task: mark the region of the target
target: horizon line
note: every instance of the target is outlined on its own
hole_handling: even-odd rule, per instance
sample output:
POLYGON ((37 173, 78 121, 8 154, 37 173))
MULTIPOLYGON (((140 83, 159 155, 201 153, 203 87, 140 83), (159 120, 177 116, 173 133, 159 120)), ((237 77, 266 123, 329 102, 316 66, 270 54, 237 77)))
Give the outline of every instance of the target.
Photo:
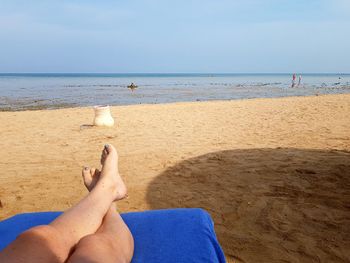
POLYGON ((302 74, 306 75, 310 74, 323 74, 346 75, 350 75, 350 72, 186 72, 188 73, 182 72, 162 72, 164 73, 156 72, 123 72, 125 73, 119 72, 0 72, 0 75, 41 75, 45 74, 58 75, 87 75, 91 74, 98 75, 239 75, 237 74, 246 75, 259 74, 263 74, 267 75, 272 74, 284 75, 289 74, 302 74))

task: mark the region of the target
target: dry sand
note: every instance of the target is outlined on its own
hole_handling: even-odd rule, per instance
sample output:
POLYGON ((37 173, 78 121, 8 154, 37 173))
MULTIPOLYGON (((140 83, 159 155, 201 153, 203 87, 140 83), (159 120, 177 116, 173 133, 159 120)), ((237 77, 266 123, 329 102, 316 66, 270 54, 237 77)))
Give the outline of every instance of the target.
POLYGON ((118 124, 113 128, 79 128, 84 124, 92 123, 93 113, 92 108, 86 108, 0 113, 1 132, 0 163, 0 220, 20 212, 56 210, 63 210, 74 204, 86 194, 80 175, 81 165, 97 166, 101 147, 107 142, 117 146, 120 154, 120 170, 128 185, 130 198, 119 203, 119 207, 122 212, 175 207, 203 207, 213 216, 217 234, 229 262, 350 262, 350 95, 330 95, 325 96, 186 103, 179 103, 163 105, 141 105, 113 107, 112 112, 118 124))

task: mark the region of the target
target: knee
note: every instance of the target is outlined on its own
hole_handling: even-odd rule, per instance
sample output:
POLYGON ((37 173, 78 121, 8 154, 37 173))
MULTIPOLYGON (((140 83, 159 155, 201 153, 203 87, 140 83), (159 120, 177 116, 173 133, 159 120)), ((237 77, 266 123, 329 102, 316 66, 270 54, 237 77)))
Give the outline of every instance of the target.
POLYGON ((55 242, 59 240, 59 234, 57 230, 52 227, 48 225, 43 225, 41 226, 37 226, 30 229, 20 234, 18 238, 23 239, 30 239, 34 241, 45 241, 45 243, 50 244, 55 242))
POLYGON ((67 258, 69 252, 67 248, 65 247, 65 243, 62 237, 58 231, 54 228, 48 225, 43 225, 41 226, 37 226, 30 229, 20 234, 17 238, 18 240, 27 244, 34 244, 41 247, 47 251, 49 251, 55 256, 59 259, 63 258, 67 258))
POLYGON ((76 247, 78 249, 85 249, 90 251, 94 250, 107 249, 113 249, 113 243, 107 238, 106 238, 102 235, 91 234, 84 237, 79 241, 76 247))
POLYGON ((109 259, 109 261, 105 257, 105 262, 109 262, 127 263, 131 261, 131 257, 126 252, 121 244, 116 240, 107 235, 101 234, 93 234, 84 237, 80 240, 76 247, 74 254, 79 258, 83 258, 89 256, 90 262, 102 262, 103 258, 99 258, 103 255, 109 259))

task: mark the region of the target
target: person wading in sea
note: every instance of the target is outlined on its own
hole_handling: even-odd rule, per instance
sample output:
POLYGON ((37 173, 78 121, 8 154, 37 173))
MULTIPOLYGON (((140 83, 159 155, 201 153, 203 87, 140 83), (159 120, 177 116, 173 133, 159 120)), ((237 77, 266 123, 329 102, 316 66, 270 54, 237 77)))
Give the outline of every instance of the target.
POLYGON ((302 77, 303 76, 299 75, 298 82, 297 86, 299 87, 301 85, 302 77))
POLYGON ((292 86, 290 87, 294 88, 296 84, 296 74, 293 74, 292 79, 292 86))

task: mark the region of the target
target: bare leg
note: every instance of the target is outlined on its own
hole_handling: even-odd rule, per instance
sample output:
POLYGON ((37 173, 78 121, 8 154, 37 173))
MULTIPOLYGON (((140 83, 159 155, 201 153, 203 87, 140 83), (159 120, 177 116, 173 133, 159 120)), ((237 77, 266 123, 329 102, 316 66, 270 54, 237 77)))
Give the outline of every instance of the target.
POLYGON ((107 146, 104 150, 106 156, 103 165, 99 179, 92 191, 75 206, 68 210, 60 216, 49 225, 36 227, 29 230, 20 235, 17 239, 0 253, 0 262, 6 263, 29 262, 47 263, 52 262, 65 262, 69 256, 72 250, 81 238, 94 233, 99 229, 106 214, 110 209, 111 203, 122 198, 126 195, 126 189, 124 184, 119 175, 117 168, 118 154, 113 146, 107 146))
POLYGON ((77 245, 75 250, 68 260, 68 263, 97 263, 101 262, 108 263, 119 263, 117 262, 125 263, 130 262, 134 251, 134 243, 133 238, 128 228, 114 206, 113 204, 105 217, 102 225, 96 234, 89 235, 81 239, 77 245))
POLYGON ((113 146, 103 149, 102 157, 105 155, 101 172, 95 186, 85 198, 74 207, 65 212, 65 213, 50 224, 52 226, 61 232, 63 232, 68 246, 72 247, 84 236, 95 233, 101 225, 104 217, 108 211, 113 201, 121 199, 126 195, 126 188, 118 172, 118 157, 117 152, 113 146))
MULTIPOLYGON (((113 263, 120 262, 130 262, 134 251, 134 243, 131 233, 118 212, 117 212, 115 204, 112 204, 104 219, 102 224, 96 233, 82 238, 77 245, 75 250, 67 262, 72 263, 103 262, 107 263, 109 262, 113 263)), ((100 175, 100 171, 93 168, 90 170, 85 168, 82 172, 84 183, 88 190, 92 191, 99 179, 100 175)), ((104 151, 100 162, 103 163, 106 156, 104 151)))

